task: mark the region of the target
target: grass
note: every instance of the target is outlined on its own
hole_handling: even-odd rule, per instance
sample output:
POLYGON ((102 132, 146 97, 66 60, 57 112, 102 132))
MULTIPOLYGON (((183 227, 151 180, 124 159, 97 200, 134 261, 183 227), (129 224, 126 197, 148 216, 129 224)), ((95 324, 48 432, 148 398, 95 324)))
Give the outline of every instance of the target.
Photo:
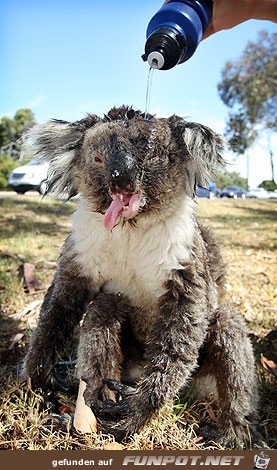
POLYGON ((264 335, 271 329, 276 328, 277 298, 276 284, 277 286, 276 257, 277 237, 276 233, 277 221, 277 202, 273 200, 243 200, 239 201, 227 200, 200 201, 199 214, 203 223, 212 227, 220 243, 224 259, 228 264, 227 293, 231 301, 241 312, 250 322, 251 329, 259 335, 264 335))
MULTIPOLYGON (((59 250, 70 229, 70 216, 76 204, 47 199, 41 201, 39 197, 21 196, 11 196, 0 200, 0 348, 1 364, 0 387, 0 449, 93 449, 114 448, 113 437, 99 434, 84 437, 71 430, 68 425, 69 413, 63 413, 64 423, 62 427, 49 417, 49 410, 44 409, 42 395, 31 390, 29 384, 19 384, 17 380, 17 368, 26 351, 32 329, 38 316, 39 306, 53 275, 59 250), (38 291, 33 294, 25 293, 21 266, 24 261, 35 264, 35 276, 41 283, 38 291), (34 301, 30 308, 30 312, 22 315, 23 310, 34 301)), ((226 294, 229 302, 243 314, 247 320, 257 359, 257 369, 261 392, 261 430, 271 448, 277 448, 276 435, 277 412, 276 407, 276 378, 263 368, 260 360, 261 354, 277 363, 276 314, 277 310, 276 293, 277 278, 275 248, 277 201, 273 200, 264 201, 246 200, 242 201, 224 200, 199 200, 197 209, 202 222, 212 227, 220 242, 225 260, 228 264, 228 278, 226 286, 226 294)), ((198 401, 186 393, 172 406, 165 407, 141 432, 132 437, 130 441, 122 446, 126 449, 221 449, 216 443, 207 442, 201 435, 198 425, 213 424, 217 405, 210 399, 198 401)), ((74 403, 74 397, 60 396, 65 405, 74 403)))

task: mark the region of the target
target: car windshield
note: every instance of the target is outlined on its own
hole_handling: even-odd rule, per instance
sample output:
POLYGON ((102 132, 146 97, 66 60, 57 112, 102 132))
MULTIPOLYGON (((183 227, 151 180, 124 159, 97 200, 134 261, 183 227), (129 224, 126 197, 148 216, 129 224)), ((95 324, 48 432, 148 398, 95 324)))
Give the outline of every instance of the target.
POLYGON ((225 190, 232 191, 234 191, 239 189, 241 188, 229 186, 225 188, 225 190))
POLYGON ((28 165, 39 165, 44 163, 41 161, 41 158, 37 158, 33 160, 31 160, 31 161, 26 164, 28 165))

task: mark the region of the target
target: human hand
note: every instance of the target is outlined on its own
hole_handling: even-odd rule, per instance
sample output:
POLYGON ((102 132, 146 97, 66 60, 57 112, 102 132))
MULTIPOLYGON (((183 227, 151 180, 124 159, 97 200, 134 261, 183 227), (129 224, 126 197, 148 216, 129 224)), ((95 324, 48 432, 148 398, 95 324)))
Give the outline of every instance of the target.
POLYGON ((231 0, 213 0, 213 13, 212 18, 203 36, 203 40, 219 31, 232 28, 250 19, 262 19, 266 20, 277 21, 277 0, 231 0))
MULTIPOLYGON (((250 19, 270 20, 271 21, 277 22, 277 0, 213 0, 213 14, 210 22, 204 34, 202 39, 205 39, 219 31, 232 28, 250 19)), ((164 4, 168 3, 169 0, 165 0, 164 4)))

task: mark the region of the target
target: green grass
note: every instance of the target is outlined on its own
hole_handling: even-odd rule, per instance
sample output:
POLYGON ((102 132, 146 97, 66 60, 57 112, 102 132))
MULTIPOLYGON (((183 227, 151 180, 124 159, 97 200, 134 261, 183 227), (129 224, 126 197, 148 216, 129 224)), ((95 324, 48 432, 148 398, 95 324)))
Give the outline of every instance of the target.
MULTIPOLYGON (((31 302, 42 299, 52 278, 61 246, 70 229, 70 218, 76 204, 30 196, 12 196, 0 199, 0 352, 1 358, 0 391, 0 449, 93 449, 109 448, 114 438, 97 434, 82 436, 69 430, 65 424, 62 429, 49 420, 48 411, 43 408, 42 396, 32 391, 28 384, 19 384, 16 379, 18 364, 26 352, 31 332, 38 315, 39 307, 23 317, 14 315, 23 311, 31 302), (42 282, 38 292, 31 294, 25 293, 22 276, 22 261, 35 264, 35 276, 42 282)), ((257 368, 261 391, 261 428, 269 445, 276 449, 276 379, 261 366, 260 359, 261 354, 277 362, 276 334, 272 333, 276 329, 277 297, 276 287, 277 283, 276 260, 275 256, 277 201, 273 200, 263 201, 199 200, 197 209, 202 222, 212 228, 220 242, 224 258, 228 264, 228 277, 226 287, 226 296, 229 302, 244 315, 247 321, 255 349, 257 368)), ((205 442, 199 432, 199 424, 211 424, 217 411, 216 404, 210 399, 198 401, 186 392, 173 406, 166 407, 123 447, 127 449, 202 449, 221 448, 216 444, 205 442)), ((60 396, 65 403, 74 401, 72 397, 60 396)))

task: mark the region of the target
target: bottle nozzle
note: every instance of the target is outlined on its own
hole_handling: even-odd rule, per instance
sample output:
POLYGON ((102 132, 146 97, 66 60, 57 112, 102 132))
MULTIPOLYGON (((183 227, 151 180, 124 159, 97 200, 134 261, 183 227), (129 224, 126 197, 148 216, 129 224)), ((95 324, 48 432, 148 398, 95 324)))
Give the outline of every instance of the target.
POLYGON ((172 28, 168 27, 160 27, 151 34, 147 39, 145 46, 145 53, 142 57, 144 61, 147 61, 151 68, 155 68, 161 70, 166 70, 171 68, 178 63, 183 51, 186 46, 185 40, 172 28))
POLYGON ((147 58, 147 61, 151 68, 156 69, 161 69, 164 65, 165 61, 163 55, 158 51, 154 51, 150 53, 147 58))

